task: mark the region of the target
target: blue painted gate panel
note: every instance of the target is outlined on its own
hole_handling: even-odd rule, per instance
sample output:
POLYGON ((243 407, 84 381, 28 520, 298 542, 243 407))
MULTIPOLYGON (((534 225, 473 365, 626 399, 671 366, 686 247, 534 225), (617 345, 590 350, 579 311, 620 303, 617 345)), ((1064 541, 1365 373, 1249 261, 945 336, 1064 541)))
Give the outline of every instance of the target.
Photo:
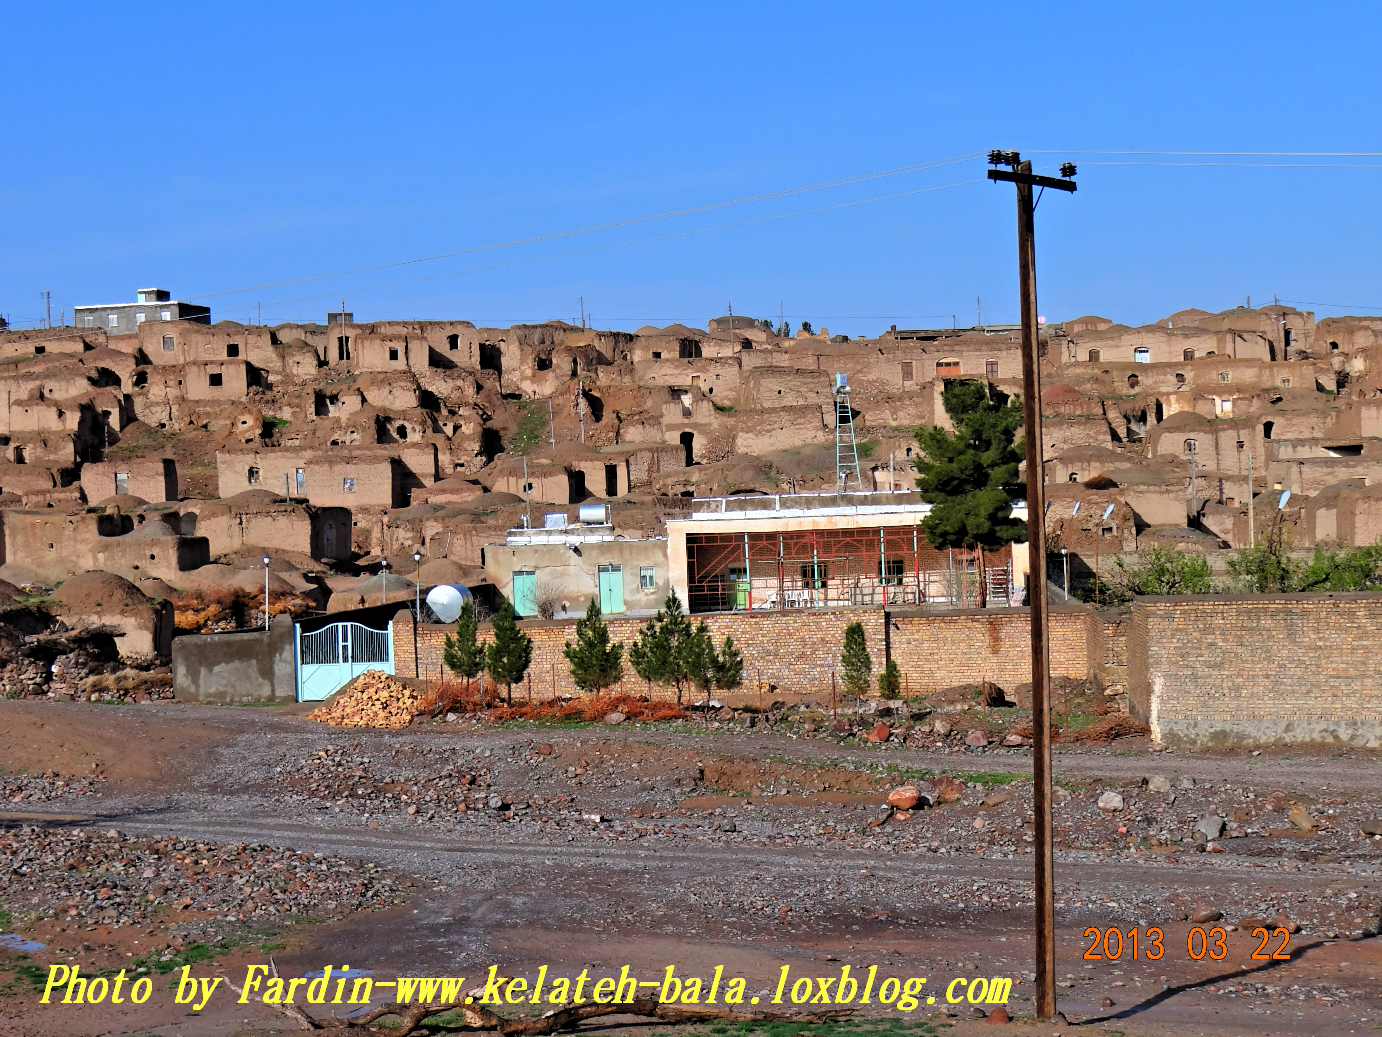
POLYGON ((297 697, 299 701, 319 701, 328 697, 366 670, 379 670, 389 674, 394 674, 394 650, 392 628, 377 630, 357 623, 341 622, 304 635, 299 625, 296 629, 295 659, 297 672, 297 697))

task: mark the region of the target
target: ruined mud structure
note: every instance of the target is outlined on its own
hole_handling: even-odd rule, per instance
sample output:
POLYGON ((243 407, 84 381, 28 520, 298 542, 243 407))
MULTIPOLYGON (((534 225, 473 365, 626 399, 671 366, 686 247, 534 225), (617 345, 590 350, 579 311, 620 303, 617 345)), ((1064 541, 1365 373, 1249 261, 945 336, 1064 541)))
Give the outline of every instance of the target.
MULTIPOLYGON (((947 378, 983 378, 1014 394, 1020 390, 1019 335, 1012 329, 888 330, 877 338, 849 340, 825 331, 780 338, 766 322, 720 317, 703 330, 677 325, 626 333, 582 328, 562 322, 487 329, 462 321, 354 323, 347 313, 317 325, 246 326, 169 308, 165 290, 142 289, 139 304, 81 313, 76 328, 0 333, 0 576, 16 586, 50 587, 87 570, 120 575, 155 600, 180 592, 262 589, 267 566, 273 595, 297 595, 331 611, 413 596, 413 581, 488 586, 532 615, 577 612, 598 592, 612 611, 639 614, 676 588, 700 611, 897 601, 914 605, 945 596, 936 576, 956 567, 882 520, 854 533, 882 544, 845 592, 823 560, 822 534, 784 521, 750 541, 727 522, 723 538, 677 536, 682 520, 739 496, 766 495, 776 510, 801 506, 801 495, 911 490, 916 426, 947 423, 940 393, 947 378), (843 374, 858 464, 841 483, 836 460, 843 374)), ((1327 318, 1272 305, 1215 314, 1190 309, 1137 329, 1092 316, 1044 329, 1049 500, 1053 543, 1090 565, 1153 543, 1208 552, 1239 546, 1272 523, 1289 525, 1295 546, 1374 544, 1382 530, 1382 319, 1327 318)), ((975 600, 1005 598, 1025 581, 1025 548, 981 561, 975 600)), ((814 504, 859 513, 859 498, 814 504)))

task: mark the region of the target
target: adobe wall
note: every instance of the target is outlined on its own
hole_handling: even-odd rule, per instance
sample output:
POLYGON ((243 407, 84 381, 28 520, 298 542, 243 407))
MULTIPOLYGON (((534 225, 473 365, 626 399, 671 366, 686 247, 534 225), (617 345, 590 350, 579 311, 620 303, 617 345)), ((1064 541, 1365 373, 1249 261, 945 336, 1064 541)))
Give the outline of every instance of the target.
POLYGON ((296 700, 294 657, 294 625, 289 617, 278 617, 268 633, 261 631, 205 635, 187 635, 175 638, 172 643, 173 696, 179 701, 229 704, 253 702, 291 702, 296 700))
MULTIPOLYGON (((876 675, 884 668, 890 641, 892 655, 903 672, 907 695, 919 695, 989 679, 1011 692, 1030 681, 1029 617, 1027 609, 888 613, 875 607, 780 612, 711 614, 703 617, 717 642, 731 635, 745 659, 744 684, 737 695, 716 696, 730 702, 793 698, 829 701, 832 671, 837 670, 846 626, 862 622, 876 675), (885 617, 892 626, 885 640, 885 617)), ((530 683, 534 700, 576 693, 563 652, 565 641, 574 637, 574 621, 525 621, 520 626, 535 641, 530 683)), ((416 654, 412 614, 404 611, 394 619, 396 673, 433 679, 445 675, 441 650, 451 626, 427 624, 418 628, 416 654)), ((1090 675, 1089 646, 1094 613, 1086 609, 1063 609, 1052 614, 1052 674, 1082 680, 1090 675)), ((607 619, 612 640, 627 645, 634 640, 645 619, 607 619)), ((617 690, 644 695, 650 690, 625 661, 626 678, 617 690)), ((652 689, 659 698, 671 696, 671 689, 652 689)), ((489 640, 489 627, 483 627, 480 639, 489 640)), ((527 695, 527 684, 515 694, 527 695)))
POLYGON ((1128 638, 1130 712, 1149 724, 1154 740, 1176 747, 1323 743, 1382 748, 1382 673, 1377 666, 1376 645, 1382 638, 1382 594, 1318 594, 1308 595, 1164 597, 1138 599, 1133 606, 1128 638))

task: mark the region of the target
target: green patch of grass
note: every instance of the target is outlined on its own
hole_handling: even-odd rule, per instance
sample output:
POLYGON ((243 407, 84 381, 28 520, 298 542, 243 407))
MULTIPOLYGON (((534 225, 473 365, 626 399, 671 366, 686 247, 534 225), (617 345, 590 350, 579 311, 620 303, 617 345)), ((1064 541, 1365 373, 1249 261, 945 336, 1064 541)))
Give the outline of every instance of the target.
POLYGON ((725 405, 718 403, 712 402, 715 412, 729 414, 735 412, 735 407, 732 405, 725 405))
POLYGON ((13 914, 7 909, 0 907, 0 930, 8 931, 13 924, 13 914))
POLYGON ((933 770, 890 766, 885 769, 889 777, 904 781, 933 781, 942 777, 949 777, 970 784, 975 784, 985 788, 998 788, 1013 784, 1030 781, 1030 774, 1023 771, 1006 772, 968 771, 938 772, 933 770))
POLYGON ((266 429, 275 430, 286 428, 290 426, 291 422, 287 419, 274 416, 264 418, 264 425, 266 429))
POLYGON ((1092 714, 1082 713, 1072 713, 1056 718, 1056 723, 1063 732, 1071 733, 1083 730, 1093 725, 1100 718, 1092 714))
MULTIPOLYGON (((27 984, 37 991, 43 989, 47 981, 48 969, 26 960, 21 961, 11 967, 12 979, 7 987, 21 986, 27 984)), ((28 956, 21 956, 22 959, 28 956)))

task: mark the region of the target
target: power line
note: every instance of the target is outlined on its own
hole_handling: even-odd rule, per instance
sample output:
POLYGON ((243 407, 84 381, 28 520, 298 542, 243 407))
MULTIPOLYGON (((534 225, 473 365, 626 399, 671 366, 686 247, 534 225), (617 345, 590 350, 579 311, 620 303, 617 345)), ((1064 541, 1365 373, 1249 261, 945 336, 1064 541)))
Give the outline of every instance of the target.
POLYGON ((1207 168, 1274 169, 1362 169, 1382 171, 1382 163, 1316 163, 1294 162, 1273 163, 1265 162, 1224 162, 1202 161, 1179 162, 1167 161, 1096 161, 1083 161, 1080 166, 1087 167, 1207 168))
POLYGON ((1307 158, 1382 158, 1382 151, 1350 151, 1332 152, 1300 151, 1217 151, 1195 150, 1105 149, 1087 149, 1059 149, 1033 150, 1031 154, 1057 154, 1171 157, 1233 157, 1278 158, 1290 157, 1307 158))
POLYGON ((1297 306, 1307 306, 1351 310, 1369 310, 1382 311, 1382 305, 1342 304, 1323 302, 1315 302, 1299 300, 1282 299, 1281 302, 1297 306))

